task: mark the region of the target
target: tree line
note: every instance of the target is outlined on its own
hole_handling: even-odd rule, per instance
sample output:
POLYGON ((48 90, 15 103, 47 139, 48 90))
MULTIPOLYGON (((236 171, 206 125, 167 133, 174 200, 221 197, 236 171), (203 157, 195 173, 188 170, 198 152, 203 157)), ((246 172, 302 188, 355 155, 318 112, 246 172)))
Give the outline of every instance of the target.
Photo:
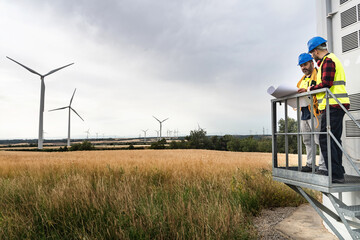
MULTIPOLYGON (((192 130, 189 135, 180 141, 171 141, 169 144, 165 138, 151 144, 150 149, 201 149, 225 151, 248 152, 272 152, 272 138, 269 136, 247 136, 249 137, 228 135, 220 136, 207 136, 207 132, 203 129, 199 128, 198 130, 192 130)), ((95 149, 95 146, 89 141, 84 141, 81 143, 72 144, 69 148, 65 146, 58 149, 45 149, 41 151, 73 151, 96 150, 117 150, 120 148, 109 148, 95 149)), ((297 142, 298 140, 296 135, 288 136, 288 152, 296 155, 298 147, 297 142)), ((277 146, 278 152, 283 153, 285 152, 285 135, 277 135, 277 146)), ((287 123, 288 133, 297 133, 297 121, 292 118, 288 118, 287 123)), ((281 118, 278 122, 278 133, 285 133, 285 120, 281 118)), ((129 150, 136 149, 143 149, 147 147, 135 147, 131 143, 128 148, 121 148, 122 150, 129 149, 129 150)), ((302 146, 302 153, 306 153, 304 143, 302 146)), ((39 151, 36 149, 28 149, 25 151, 39 151)), ((26 150, 22 149, 20 150, 24 151, 26 150)))
MULTIPOLYGON (((230 135, 218 136, 207 136, 207 132, 203 129, 192 130, 188 136, 186 136, 184 140, 178 141, 173 141, 168 144, 166 140, 163 139, 151 144, 150 148, 153 149, 202 149, 226 151, 249 152, 272 152, 272 138, 269 136, 263 136, 253 137, 255 136, 242 137, 230 135)), ((297 153, 297 136, 288 136, 289 153, 297 153)), ((277 138, 277 144, 278 152, 285 153, 285 139, 284 135, 279 135, 277 138)), ((294 133, 297 132, 297 120, 288 117, 288 132, 294 133)), ((285 120, 281 118, 278 122, 278 132, 283 133, 285 132, 285 120)), ((305 148, 303 144, 303 153, 305 152, 305 148)))
POLYGON ((151 144, 150 148, 155 149, 205 149, 212 150, 229 151, 252 152, 272 152, 272 142, 270 137, 264 137, 257 139, 252 136, 247 137, 243 138, 236 136, 229 135, 219 136, 207 136, 205 130, 201 129, 191 131, 189 136, 186 136, 184 140, 178 141, 173 141, 168 144, 165 139, 159 141, 151 144))

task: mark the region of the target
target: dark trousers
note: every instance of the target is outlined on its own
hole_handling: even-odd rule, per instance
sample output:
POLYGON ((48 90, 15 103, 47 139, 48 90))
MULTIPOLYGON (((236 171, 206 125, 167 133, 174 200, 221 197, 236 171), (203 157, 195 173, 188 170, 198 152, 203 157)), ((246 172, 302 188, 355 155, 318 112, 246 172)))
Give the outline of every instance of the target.
MULTIPOLYGON (((345 171, 342 165, 342 151, 334 141, 331 137, 331 156, 332 174, 332 178, 339 179, 343 179, 345 171)), ((330 107, 330 123, 331 131, 339 143, 341 144, 341 138, 343 127, 343 120, 345 112, 341 109, 334 108, 330 107)), ((324 159, 327 169, 329 169, 328 164, 328 158, 327 139, 327 135, 321 134, 319 137, 320 146, 324 159)), ((326 132, 326 111, 322 114, 321 123, 321 132, 326 132)))

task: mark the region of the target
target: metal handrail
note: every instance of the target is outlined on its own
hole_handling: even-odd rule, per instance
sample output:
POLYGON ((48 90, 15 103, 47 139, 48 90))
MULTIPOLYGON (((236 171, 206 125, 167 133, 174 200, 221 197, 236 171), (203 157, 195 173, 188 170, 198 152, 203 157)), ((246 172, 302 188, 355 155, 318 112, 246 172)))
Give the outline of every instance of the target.
MULTIPOLYGON (((314 91, 296 94, 284 97, 271 100, 272 104, 272 143, 273 167, 278 167, 277 154, 277 141, 276 137, 281 135, 285 135, 285 138, 286 170, 289 166, 288 159, 288 136, 292 136, 296 135, 298 144, 298 171, 302 170, 301 169, 302 163, 302 142, 300 138, 301 135, 311 135, 311 142, 313 149, 313 155, 316 155, 315 149, 314 138, 315 134, 326 134, 327 136, 328 165, 329 185, 333 184, 332 183, 332 172, 331 159, 331 145, 330 139, 333 139, 334 141, 344 154, 346 158, 350 163, 360 177, 360 172, 352 159, 341 145, 337 140, 331 131, 330 124, 329 97, 333 98, 356 125, 360 129, 360 124, 341 103, 335 96, 328 88, 322 88, 314 91), (300 127, 300 116, 299 99, 302 97, 308 96, 312 98, 315 94, 325 92, 325 96, 324 100, 326 101, 326 118, 327 132, 314 132, 314 119, 313 114, 311 114, 311 125, 312 127, 311 131, 302 133, 300 127), (296 98, 297 109, 297 114, 298 128, 297 132, 288 133, 288 127, 287 100, 296 98), (276 105, 279 101, 280 105, 284 102, 285 114, 285 126, 284 133, 280 133, 276 131, 277 127, 276 109, 276 105)), ((314 173, 315 162, 315 156, 313 156, 312 173, 314 173)), ((311 113, 313 112, 313 104, 311 100, 311 113)))

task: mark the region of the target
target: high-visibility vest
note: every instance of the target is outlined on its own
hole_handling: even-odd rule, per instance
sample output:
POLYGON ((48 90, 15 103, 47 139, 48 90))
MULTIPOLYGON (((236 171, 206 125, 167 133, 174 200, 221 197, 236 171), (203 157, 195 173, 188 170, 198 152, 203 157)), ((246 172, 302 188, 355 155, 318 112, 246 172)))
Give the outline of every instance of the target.
MULTIPOLYGON (((297 84, 298 89, 299 88, 302 88, 307 89, 312 83, 312 81, 316 81, 317 79, 317 75, 318 71, 317 68, 314 68, 312 74, 308 77, 304 75, 299 81, 297 84)), ((318 102, 315 96, 313 96, 313 112, 314 116, 318 116, 319 115, 318 106, 318 102)), ((309 110, 311 109, 310 105, 308 106, 309 110)))
POLYGON ((314 68, 310 76, 311 77, 308 77, 305 75, 304 74, 302 78, 301 78, 297 84, 297 88, 302 88, 307 89, 310 85, 310 84, 313 80, 316 81, 317 81, 317 72, 318 72, 317 68, 314 68))
POLYGON ((298 84, 298 88, 302 88, 307 89, 309 86, 310 77, 304 77, 301 81, 299 85, 298 84))
MULTIPOLYGON (((324 57, 319 68, 317 76, 317 84, 320 84, 322 81, 322 66, 326 58, 330 58, 335 64, 335 74, 333 84, 331 88, 330 86, 330 90, 340 102, 342 104, 350 104, 350 101, 345 87, 346 83, 345 73, 342 65, 339 59, 332 53, 331 53, 324 57)), ((318 101, 319 106, 319 110, 324 110, 326 107, 325 92, 320 93, 316 94, 316 97, 318 101)), ((334 98, 330 97, 329 98, 329 105, 336 105, 338 104, 334 98)))

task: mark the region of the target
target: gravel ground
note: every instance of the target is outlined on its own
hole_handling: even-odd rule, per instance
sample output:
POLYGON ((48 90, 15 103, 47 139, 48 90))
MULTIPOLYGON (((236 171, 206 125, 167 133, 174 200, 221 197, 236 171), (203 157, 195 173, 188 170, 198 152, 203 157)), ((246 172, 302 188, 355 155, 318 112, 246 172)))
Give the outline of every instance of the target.
POLYGON ((255 226, 258 231, 259 235, 259 239, 266 240, 270 240, 274 239, 279 240, 287 240, 292 239, 289 237, 284 235, 275 229, 275 226, 280 222, 292 214, 297 208, 295 207, 286 207, 284 208, 266 209, 262 211, 260 215, 259 216, 255 218, 254 223, 255 226))

